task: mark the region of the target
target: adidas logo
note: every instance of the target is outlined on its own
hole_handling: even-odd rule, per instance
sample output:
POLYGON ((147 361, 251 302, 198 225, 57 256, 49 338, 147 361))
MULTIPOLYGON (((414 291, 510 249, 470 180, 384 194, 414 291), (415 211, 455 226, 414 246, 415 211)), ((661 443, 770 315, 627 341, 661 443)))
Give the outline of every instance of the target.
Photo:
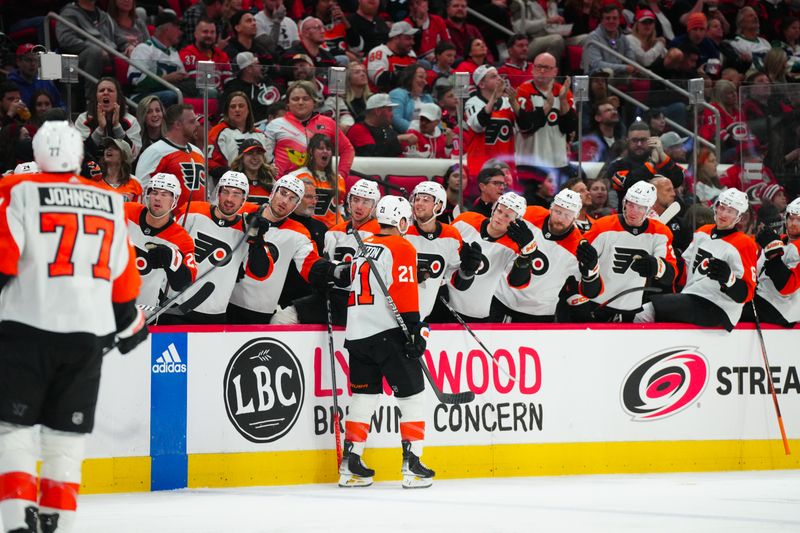
POLYGON ((162 355, 156 359, 156 361, 152 366, 152 373, 185 373, 187 370, 187 365, 183 363, 174 343, 170 343, 166 350, 162 352, 162 355))

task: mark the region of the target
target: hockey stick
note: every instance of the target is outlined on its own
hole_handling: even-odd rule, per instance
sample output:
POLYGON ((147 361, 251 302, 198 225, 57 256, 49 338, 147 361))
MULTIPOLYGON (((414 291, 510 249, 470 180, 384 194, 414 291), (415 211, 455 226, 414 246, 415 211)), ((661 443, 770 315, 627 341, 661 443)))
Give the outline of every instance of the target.
POLYGON ((785 454, 790 456, 791 452, 789 446, 788 440, 784 426, 782 416, 773 382, 770 376, 770 366, 768 360, 765 342, 759 318, 754 301, 750 300, 754 315, 756 328, 760 343, 761 351, 768 379, 769 388, 772 398, 783 443, 785 454))
POLYGON ((328 291, 325 296, 326 301, 328 346, 329 350, 331 369, 332 393, 334 414, 333 415, 334 430, 336 445, 337 466, 341 465, 342 457, 343 453, 342 450, 340 422, 338 403, 338 391, 336 381, 336 375, 335 356, 332 325, 332 312, 330 295, 328 291))
MULTIPOLYGON (((375 265, 373 260, 369 256, 363 241, 357 229, 353 233, 360 251, 373 273, 389 307, 398 325, 401 329, 407 341, 411 341, 411 335, 393 299, 389 293, 388 289, 375 265)), ((467 391, 460 393, 446 393, 439 389, 434 380, 424 360, 421 357, 419 360, 422 370, 437 398, 441 403, 450 404, 457 404, 468 403, 474 400, 475 394, 471 391, 467 391)))
MULTIPOLYGON (((187 314, 192 311, 210 296, 215 288, 214 282, 206 282, 195 294, 186 301, 176 306, 181 315, 187 314)), ((136 304, 136 306, 144 312, 151 313, 147 318, 147 325, 151 324, 156 317, 160 315, 164 306, 155 306, 144 304, 136 304)))
POLYGON ((604 302, 591 312, 592 318, 597 318, 596 313, 606 307, 614 301, 622 297, 635 292, 639 292, 657 294, 662 292, 662 288, 658 287, 640 286, 642 287, 635 287, 623 290, 608 300, 604 302))
POLYGON ((458 313, 455 309, 453 309, 444 297, 440 295, 439 298, 440 301, 456 319, 460 324, 473 338, 490 358, 496 367, 500 370, 513 382, 517 382, 517 379, 509 374, 504 368, 502 368, 492 352, 488 349, 469 326, 458 313))
POLYGON ((661 223, 666 224, 670 222, 680 211, 681 207, 678 202, 672 202, 657 218, 661 223))

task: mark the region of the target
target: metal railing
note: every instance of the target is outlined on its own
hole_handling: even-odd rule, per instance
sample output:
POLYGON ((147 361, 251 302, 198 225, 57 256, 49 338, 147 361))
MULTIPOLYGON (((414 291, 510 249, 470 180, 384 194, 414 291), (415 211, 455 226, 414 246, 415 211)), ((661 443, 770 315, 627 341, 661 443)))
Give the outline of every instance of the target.
POLYGON ((468 7, 467 10, 468 14, 476 18, 502 32, 510 36, 514 34, 512 30, 503 26, 497 22, 491 19, 479 12, 473 9, 468 7))
MULTIPOLYGON (((668 88, 682 95, 691 101, 691 94, 686 90, 646 68, 609 47, 601 43, 594 41, 587 41, 584 45, 584 50, 591 46, 595 46, 608 53, 624 63, 634 67, 636 71, 646 76, 663 84, 668 88)), ((697 142, 715 150, 719 159, 721 152, 721 132, 720 130, 721 118, 719 110, 705 101, 697 105, 709 110, 716 118, 715 141, 713 144, 705 139, 698 137, 697 142)), ((609 87, 613 93, 631 103, 647 110, 649 107, 627 94, 612 87, 609 83, 609 87)), ((673 127, 690 136, 694 136, 693 132, 678 124, 668 119, 667 122, 673 127)))
MULTIPOLYGON (((57 13, 53 12, 49 12, 44 19, 44 25, 45 45, 48 51, 52 51, 51 43, 50 24, 51 19, 56 20, 58 24, 62 24, 76 32, 89 42, 99 47, 112 55, 137 68, 147 76, 152 78, 169 90, 174 91, 177 95, 178 103, 183 103, 183 94, 179 88, 168 82, 137 61, 133 61, 128 57, 118 51, 113 47, 98 39, 70 21, 57 13)), ((78 73, 93 83, 97 83, 98 79, 78 67, 78 73)), ((136 102, 126 97, 127 103, 135 109, 137 105, 136 102)))

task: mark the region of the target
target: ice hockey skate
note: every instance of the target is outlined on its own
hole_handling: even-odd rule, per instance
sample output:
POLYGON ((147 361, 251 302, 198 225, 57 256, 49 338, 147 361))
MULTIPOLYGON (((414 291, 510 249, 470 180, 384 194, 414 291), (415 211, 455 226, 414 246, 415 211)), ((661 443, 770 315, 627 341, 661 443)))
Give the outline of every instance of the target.
POLYGON ((367 467, 362 461, 361 456, 352 452, 353 443, 345 440, 342 459, 339 471, 340 473, 339 486, 347 488, 352 487, 366 487, 372 485, 375 471, 367 467))
POLYGON ((403 488, 426 488, 431 486, 435 472, 427 467, 421 462, 420 458, 411 451, 411 443, 408 441, 402 441, 403 448, 402 481, 403 488))

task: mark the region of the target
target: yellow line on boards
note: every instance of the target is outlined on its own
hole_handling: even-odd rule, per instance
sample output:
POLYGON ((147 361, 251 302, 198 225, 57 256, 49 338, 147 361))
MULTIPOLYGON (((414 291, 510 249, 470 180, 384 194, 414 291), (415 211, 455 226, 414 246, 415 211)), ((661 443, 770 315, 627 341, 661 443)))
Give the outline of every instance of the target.
POLYGON ((82 484, 80 490, 80 494, 93 494, 131 492, 145 492, 150 491, 151 483, 151 456, 143 457, 130 457, 91 459, 84 460, 82 467, 82 484))

